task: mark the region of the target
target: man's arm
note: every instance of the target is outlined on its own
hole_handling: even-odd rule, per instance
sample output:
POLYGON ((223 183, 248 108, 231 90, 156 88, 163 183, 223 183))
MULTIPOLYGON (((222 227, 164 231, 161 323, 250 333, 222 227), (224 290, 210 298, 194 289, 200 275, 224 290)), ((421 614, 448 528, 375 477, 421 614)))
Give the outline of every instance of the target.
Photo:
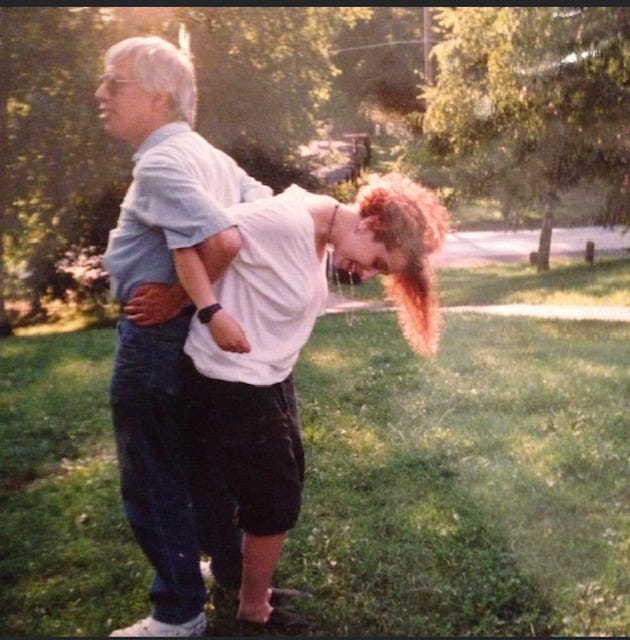
POLYGON ((248 174, 242 169, 239 166, 239 170, 241 174, 240 179, 240 188, 241 202, 251 202, 259 199, 273 197, 273 190, 268 186, 262 183, 248 174))
MULTIPOLYGON (((150 326, 167 321, 177 316, 185 306, 193 304, 181 282, 171 285, 156 283, 145 283, 137 287, 130 299, 124 307, 123 311, 131 321, 140 326, 150 326)), ((223 273, 240 248, 240 235, 236 227, 230 227, 220 232, 207 238, 195 247, 199 252, 206 269, 207 276, 212 283, 223 273)))

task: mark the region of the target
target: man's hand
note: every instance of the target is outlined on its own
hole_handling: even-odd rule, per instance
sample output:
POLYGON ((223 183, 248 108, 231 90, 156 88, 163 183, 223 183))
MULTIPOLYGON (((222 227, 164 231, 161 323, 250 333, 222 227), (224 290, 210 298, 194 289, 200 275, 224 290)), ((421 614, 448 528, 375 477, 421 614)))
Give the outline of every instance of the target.
POLYGON ((213 316, 207 326, 210 333, 215 342, 222 350, 237 353, 248 353, 251 349, 250 345, 244 332, 239 323, 229 314, 224 310, 219 310, 213 316))
POLYGON ((189 300, 179 284, 170 286, 162 283, 143 283, 136 288, 132 296, 122 310, 130 321, 140 326, 150 326, 168 321, 176 317, 189 300))

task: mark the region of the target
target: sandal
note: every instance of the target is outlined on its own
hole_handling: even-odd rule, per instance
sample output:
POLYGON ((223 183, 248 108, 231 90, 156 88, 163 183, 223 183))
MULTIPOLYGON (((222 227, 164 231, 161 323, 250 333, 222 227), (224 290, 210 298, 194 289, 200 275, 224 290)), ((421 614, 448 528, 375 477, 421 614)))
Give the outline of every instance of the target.
POLYGON ((313 598, 312 594, 295 589, 278 587, 271 587, 271 594, 269 602, 272 607, 281 606, 279 605, 286 604, 293 600, 300 599, 313 598))
MULTIPOLYGON (((296 589, 279 587, 272 587, 269 603, 272 607, 290 604, 292 601, 300 599, 308 599, 313 598, 312 594, 304 591, 300 591, 296 589)), ((215 607, 237 606, 238 601, 238 590, 225 588, 219 585, 215 585, 212 596, 212 600, 215 607)))
POLYGON ((277 607, 273 609, 269 618, 265 623, 259 623, 242 620, 239 621, 239 635, 244 636, 285 635, 302 635, 308 631, 314 631, 316 628, 316 624, 313 618, 277 607))

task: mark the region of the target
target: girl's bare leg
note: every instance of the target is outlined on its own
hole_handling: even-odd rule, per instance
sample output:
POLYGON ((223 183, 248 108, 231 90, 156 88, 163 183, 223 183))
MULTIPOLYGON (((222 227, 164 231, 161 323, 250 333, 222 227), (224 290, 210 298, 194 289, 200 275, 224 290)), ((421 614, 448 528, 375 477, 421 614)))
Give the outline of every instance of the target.
POLYGON ((237 619, 260 623, 265 623, 271 614, 272 608, 269 603, 269 597, 273 575, 279 561, 286 536, 286 532, 267 536, 256 536, 245 532, 243 538, 243 568, 237 615, 237 619))

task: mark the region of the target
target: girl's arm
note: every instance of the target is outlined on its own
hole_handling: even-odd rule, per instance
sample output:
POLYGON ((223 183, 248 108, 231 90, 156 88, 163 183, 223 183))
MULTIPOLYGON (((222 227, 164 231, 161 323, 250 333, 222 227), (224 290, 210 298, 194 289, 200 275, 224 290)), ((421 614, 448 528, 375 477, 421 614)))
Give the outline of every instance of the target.
MULTIPOLYGON (((198 310, 214 305, 218 302, 214 293, 208 272, 203 261, 198 246, 178 249, 173 251, 175 265, 179 280, 198 310)), ((212 317, 207 325, 211 335, 219 347, 226 351, 241 353, 249 352, 251 348, 244 332, 238 322, 228 313, 220 308, 212 317)), ((230 260, 225 263, 225 257, 217 262, 223 271, 230 260)), ((196 316, 193 321, 199 321, 196 316)))

